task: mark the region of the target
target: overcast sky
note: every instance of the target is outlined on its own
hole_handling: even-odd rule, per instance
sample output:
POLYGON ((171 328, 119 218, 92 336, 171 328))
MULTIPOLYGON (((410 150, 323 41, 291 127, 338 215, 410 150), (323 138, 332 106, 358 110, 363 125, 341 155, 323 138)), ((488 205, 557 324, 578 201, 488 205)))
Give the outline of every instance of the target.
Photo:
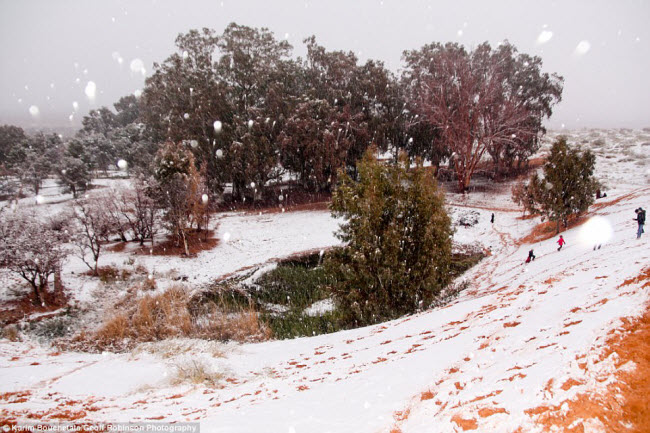
POLYGON ((294 56, 304 55, 303 39, 312 34, 329 50, 353 50, 363 62, 369 58, 381 60, 393 71, 399 72, 403 50, 420 48, 424 43, 457 41, 471 48, 486 40, 495 45, 506 38, 522 52, 542 57, 545 72, 556 72, 565 78, 563 101, 557 106, 548 125, 552 128, 609 127, 650 127, 650 0, 575 1, 455 0, 450 1, 388 0, 257 1, 235 0, 141 0, 135 1, 101 0, 0 0, 0 124, 10 123, 28 127, 53 126, 78 126, 82 117, 92 108, 111 105, 121 97, 143 88, 145 75, 151 73, 153 62, 161 62, 175 50, 174 41, 178 33, 194 28, 210 27, 221 33, 229 22, 272 29, 278 39, 287 38, 294 47, 294 56))

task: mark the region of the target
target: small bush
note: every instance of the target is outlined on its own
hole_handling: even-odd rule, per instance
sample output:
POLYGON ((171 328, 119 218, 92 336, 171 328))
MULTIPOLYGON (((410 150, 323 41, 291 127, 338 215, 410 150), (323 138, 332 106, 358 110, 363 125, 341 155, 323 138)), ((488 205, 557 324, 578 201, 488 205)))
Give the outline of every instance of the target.
POLYGON ((65 337, 71 334, 75 328, 74 323, 74 318, 70 316, 59 316, 46 319, 36 322, 29 323, 29 332, 37 337, 47 340, 51 340, 57 338, 65 337))
POLYGON ((9 325, 8 325, 3 328, 2 337, 7 339, 13 342, 16 342, 21 341, 20 333, 17 326, 13 324, 9 325))
POLYGON ((459 296, 461 292, 465 290, 469 287, 469 283, 464 280, 460 282, 454 282, 444 289, 441 292, 432 305, 433 308, 438 308, 446 305, 459 296))
POLYGON ((126 281, 132 276, 132 272, 127 269, 119 269, 113 266, 105 266, 103 267, 99 267, 97 271, 100 279, 103 283, 108 284, 118 281, 126 281))
POLYGON ((172 385, 178 385, 187 383, 211 386, 217 386, 220 381, 224 379, 224 374, 215 371, 203 361, 194 359, 192 360, 175 364, 176 373, 172 380, 172 385))

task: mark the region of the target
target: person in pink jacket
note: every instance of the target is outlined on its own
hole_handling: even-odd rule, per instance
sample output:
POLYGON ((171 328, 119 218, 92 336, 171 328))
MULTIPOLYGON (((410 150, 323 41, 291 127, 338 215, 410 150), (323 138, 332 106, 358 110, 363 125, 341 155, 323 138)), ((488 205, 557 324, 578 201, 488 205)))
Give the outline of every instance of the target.
POLYGON ((558 249, 558 251, 560 251, 565 243, 566 243, 562 235, 560 235, 559 240, 557 242, 559 246, 558 249))

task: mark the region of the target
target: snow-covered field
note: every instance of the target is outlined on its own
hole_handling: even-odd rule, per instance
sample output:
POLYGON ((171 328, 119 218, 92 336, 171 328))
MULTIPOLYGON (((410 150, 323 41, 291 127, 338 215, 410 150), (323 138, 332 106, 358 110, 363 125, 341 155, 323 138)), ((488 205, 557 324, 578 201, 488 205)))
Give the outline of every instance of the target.
MULTIPOLYGON (((471 228, 458 227, 455 237, 458 243, 480 243, 492 253, 462 277, 470 287, 448 306, 372 327, 309 338, 251 344, 220 344, 204 341, 174 340, 144 345, 130 354, 60 353, 33 341, 0 343, 0 394, 0 417, 24 421, 74 419, 78 421, 199 421, 203 432, 452 432, 467 428, 490 432, 543 431, 535 422, 535 407, 560 404, 585 389, 598 390, 612 381, 616 354, 599 362, 599 351, 611 331, 621 326, 621 318, 642 314, 649 298, 642 281, 629 282, 650 265, 649 237, 635 238, 634 208, 650 205, 650 160, 646 157, 650 133, 635 131, 581 131, 568 133, 570 143, 603 138, 604 143, 597 148, 597 175, 606 182, 608 196, 590 211, 608 221, 614 235, 597 250, 581 226, 563 233, 568 244, 558 253, 554 238, 531 245, 519 242, 539 220, 523 219, 511 202, 509 188, 497 193, 447 197, 456 214, 473 207, 479 214, 479 223, 471 228), (179 371, 194 369, 215 378, 215 387, 179 380, 179 371), (536 261, 526 265, 524 261, 531 247, 535 249, 536 261), (488 222, 493 211, 496 223, 488 222)), ((327 247, 339 243, 333 234, 339 224, 323 211, 253 215, 228 213, 216 219, 221 244, 193 259, 140 256, 136 259, 163 283, 171 268, 188 277, 187 285, 200 285, 249 266, 259 265, 296 252, 327 247)), ((78 274, 80 264, 72 261, 65 268, 64 281, 75 281, 79 302, 91 302, 98 287, 78 274)), ((100 257, 101 264, 124 265, 128 251, 100 257)), ((585 425, 599 432, 598 421, 586 421, 585 425)))

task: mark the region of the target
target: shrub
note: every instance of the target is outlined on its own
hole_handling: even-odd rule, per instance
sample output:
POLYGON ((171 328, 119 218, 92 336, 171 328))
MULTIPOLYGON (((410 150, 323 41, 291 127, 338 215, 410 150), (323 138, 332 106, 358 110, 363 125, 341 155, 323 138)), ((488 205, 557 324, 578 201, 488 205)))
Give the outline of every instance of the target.
POLYGON ((20 333, 17 326, 15 324, 11 324, 4 327, 2 331, 2 337, 7 339, 13 342, 21 341, 20 333))
POLYGON ((56 338, 64 337, 71 334, 75 326, 74 322, 74 318, 69 315, 64 315, 45 319, 37 322, 31 322, 28 329, 31 334, 49 341, 56 338))
POLYGON ((207 385, 210 386, 215 386, 225 377, 223 373, 216 372, 208 365, 203 361, 193 359, 188 361, 175 364, 176 373, 172 380, 172 385, 177 385, 186 383, 207 385))

